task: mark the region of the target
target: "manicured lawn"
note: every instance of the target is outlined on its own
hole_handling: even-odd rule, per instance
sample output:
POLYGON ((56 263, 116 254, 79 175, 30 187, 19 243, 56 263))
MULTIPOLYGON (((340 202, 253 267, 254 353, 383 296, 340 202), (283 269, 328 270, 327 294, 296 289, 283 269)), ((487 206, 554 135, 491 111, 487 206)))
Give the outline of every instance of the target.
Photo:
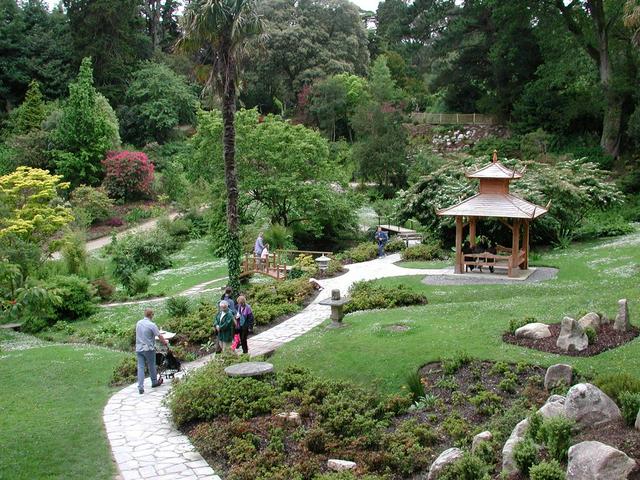
POLYGON ((0 353, 0 419, 0 478, 13 479, 112 479, 115 472, 102 422, 102 410, 113 390, 108 387, 109 378, 115 365, 124 354, 99 348, 68 346, 47 346, 38 348, 0 353))
POLYGON ((639 326, 638 305, 640 298, 640 232, 631 235, 605 241, 574 246, 566 251, 545 253, 536 264, 559 267, 560 271, 556 279, 540 283, 517 283, 501 285, 429 286, 422 283, 422 277, 413 276, 379 280, 386 284, 402 283, 427 295, 430 304, 422 307, 411 307, 382 311, 357 312, 346 317, 344 329, 327 329, 321 326, 280 349, 272 359, 278 368, 293 364, 305 366, 321 375, 351 380, 389 392, 397 391, 404 384, 406 375, 423 364, 464 351, 480 359, 535 362, 546 366, 558 362, 569 363, 584 371, 605 372, 625 371, 637 374, 640 370, 640 338, 622 347, 588 358, 578 358, 545 353, 503 343, 501 337, 512 318, 530 317, 542 322, 557 323, 567 314, 576 318, 589 311, 600 311, 613 318, 617 310, 617 299, 629 298, 632 322, 639 326), (384 327, 404 322, 411 327, 407 332, 391 332, 384 327))
POLYGON ((452 266, 452 260, 434 260, 430 261, 401 261, 396 263, 397 266, 405 268, 428 269, 437 269, 444 268, 452 266))
POLYGON ((204 238, 188 242, 183 249, 172 255, 173 268, 153 273, 151 277, 150 293, 155 294, 174 295, 202 283, 227 276, 226 260, 213 257, 207 242, 204 238))

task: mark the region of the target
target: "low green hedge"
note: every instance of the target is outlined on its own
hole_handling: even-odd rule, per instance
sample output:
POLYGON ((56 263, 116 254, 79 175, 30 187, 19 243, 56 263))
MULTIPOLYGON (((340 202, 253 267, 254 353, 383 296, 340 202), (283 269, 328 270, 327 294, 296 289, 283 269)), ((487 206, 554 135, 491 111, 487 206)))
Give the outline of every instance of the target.
POLYGON ((408 247, 402 253, 402 260, 407 261, 427 261, 445 258, 444 254, 439 245, 435 243, 431 243, 429 244, 420 244, 408 247))
POLYGON ((339 254, 338 257, 343 263, 357 263, 375 259, 377 256, 377 246, 372 242, 365 242, 357 245, 339 254))
POLYGON ((401 284, 394 286, 385 286, 378 284, 373 281, 360 281, 353 284, 349 291, 351 301, 345 305, 345 312, 348 313, 360 310, 382 309, 413 305, 421 305, 429 303, 426 296, 412 291, 405 286, 401 284))
POLYGON ((198 306, 195 311, 186 315, 174 316, 163 322, 163 328, 169 331, 177 333, 190 344, 199 345, 205 343, 211 339, 213 334, 213 324, 214 318, 217 312, 217 305, 209 302, 201 302, 198 306))

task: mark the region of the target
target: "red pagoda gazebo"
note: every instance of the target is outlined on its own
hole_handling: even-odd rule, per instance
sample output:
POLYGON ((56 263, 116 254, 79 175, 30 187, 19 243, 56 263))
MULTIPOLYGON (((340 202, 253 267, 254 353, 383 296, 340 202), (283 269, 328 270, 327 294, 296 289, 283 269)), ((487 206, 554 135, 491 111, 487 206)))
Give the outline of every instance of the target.
POLYGON ((465 173, 466 178, 476 178, 480 180, 479 193, 453 206, 437 211, 439 216, 454 216, 456 220, 456 253, 454 273, 464 273, 466 265, 506 267, 509 277, 519 277, 515 268, 528 269, 529 238, 530 221, 548 212, 546 207, 537 206, 509 192, 510 181, 522 178, 523 173, 510 170, 497 160, 497 152, 494 150, 492 162, 472 173, 465 173), (462 248, 465 226, 469 226, 469 240, 472 248, 476 245, 476 225, 478 218, 496 217, 512 231, 512 244, 511 248, 498 246, 496 253, 483 252, 463 255, 462 248))

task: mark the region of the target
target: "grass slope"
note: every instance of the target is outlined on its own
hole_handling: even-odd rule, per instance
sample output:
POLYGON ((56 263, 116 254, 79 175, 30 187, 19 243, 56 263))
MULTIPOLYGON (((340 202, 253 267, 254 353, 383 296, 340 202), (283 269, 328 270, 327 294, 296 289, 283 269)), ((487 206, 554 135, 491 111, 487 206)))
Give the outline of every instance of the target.
POLYGON ((163 293, 168 296, 180 293, 199 284, 227 276, 226 260, 213 257, 206 239, 199 239, 188 242, 183 249, 171 256, 173 264, 171 269, 163 270, 152 274, 149 292, 153 294, 163 293))
POLYGON ((48 346, 33 349, 4 352, 0 354, 0 416, 1 420, 0 437, 0 478, 15 479, 112 479, 115 472, 102 422, 102 411, 112 391, 107 385, 113 368, 123 354, 104 349, 67 346, 48 346))
POLYGON ((568 250, 546 253, 537 264, 559 267, 560 271, 556 279, 540 283, 518 283, 502 285, 428 286, 421 282, 422 278, 413 276, 379 280, 385 284, 402 283, 427 295, 430 305, 381 311, 357 312, 346 317, 344 329, 327 329, 321 326, 281 348, 272 359, 278 368, 293 364, 305 366, 319 374, 376 386, 383 392, 394 392, 402 387, 408 374, 423 364, 464 351, 480 359, 535 362, 545 366, 559 362, 572 364, 580 370, 593 372, 640 371, 640 338, 622 347, 590 358, 577 358, 545 353, 503 343, 501 337, 512 318, 530 317, 542 322, 557 323, 567 314, 576 318, 589 311, 603 312, 613 319, 617 310, 617 300, 624 297, 630 299, 632 323, 639 325, 637 307, 640 296, 640 232, 612 240, 574 246, 568 250), (391 332, 384 327, 403 322, 411 327, 407 332, 391 332))

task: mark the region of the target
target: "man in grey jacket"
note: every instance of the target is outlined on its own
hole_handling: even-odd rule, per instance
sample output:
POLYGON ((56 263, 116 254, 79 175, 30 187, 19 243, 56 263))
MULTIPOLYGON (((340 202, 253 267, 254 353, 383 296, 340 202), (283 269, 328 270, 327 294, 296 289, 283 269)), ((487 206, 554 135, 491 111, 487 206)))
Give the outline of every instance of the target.
POLYGON ((168 341, 161 335, 157 326, 152 320, 154 313, 152 309, 146 309, 144 313, 144 318, 136 323, 136 346, 137 370, 138 390, 140 394, 144 394, 144 380, 145 362, 148 367, 152 384, 152 388, 159 386, 163 383, 163 379, 158 377, 156 367, 156 361, 155 336, 167 347, 168 341))

